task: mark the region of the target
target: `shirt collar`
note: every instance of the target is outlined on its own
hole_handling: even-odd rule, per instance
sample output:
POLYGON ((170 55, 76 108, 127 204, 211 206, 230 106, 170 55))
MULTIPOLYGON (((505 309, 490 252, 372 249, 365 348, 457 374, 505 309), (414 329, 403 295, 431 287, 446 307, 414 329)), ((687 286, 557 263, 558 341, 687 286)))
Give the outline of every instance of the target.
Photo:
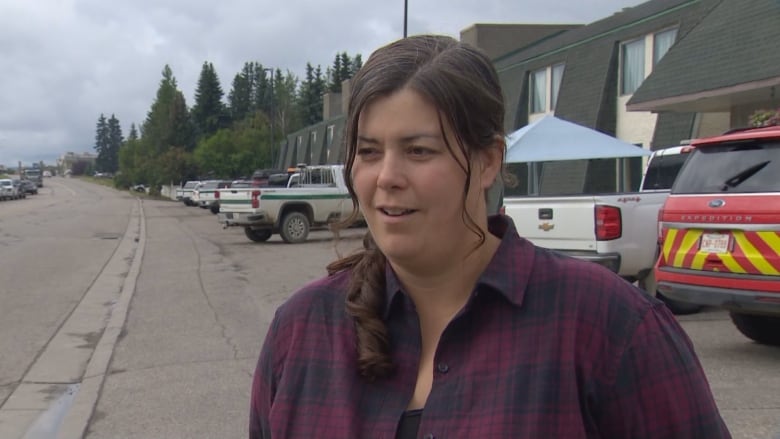
MULTIPOLYGON (((477 281, 475 291, 479 291, 488 288, 504 296, 508 301, 516 306, 521 306, 533 267, 535 254, 534 246, 528 241, 520 237, 512 219, 505 215, 493 215, 488 218, 488 231, 502 240, 493 257, 477 281)), ((401 284, 388 261, 385 270, 385 303, 382 316, 386 319, 397 296, 403 294, 401 284)))

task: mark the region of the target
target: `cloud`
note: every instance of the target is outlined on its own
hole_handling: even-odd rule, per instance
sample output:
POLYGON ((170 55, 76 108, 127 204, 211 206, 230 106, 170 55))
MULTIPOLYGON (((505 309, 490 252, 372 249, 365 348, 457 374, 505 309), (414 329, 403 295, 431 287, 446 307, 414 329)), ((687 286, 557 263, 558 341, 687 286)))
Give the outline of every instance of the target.
MULTIPOLYGON (((42 160, 52 164, 62 153, 92 151, 96 121, 100 114, 116 114, 126 135, 131 123, 141 124, 153 100, 165 64, 170 65, 188 102, 191 106, 197 80, 203 61, 213 62, 227 95, 233 78, 246 61, 255 61, 303 76, 307 61, 327 69, 337 52, 360 53, 365 60, 373 49, 403 36, 403 2, 340 0, 327 1, 291 0, 276 3, 269 0, 137 0, 130 2, 109 2, 102 0, 1 0, 0 11, 0 163, 8 166, 42 160)), ((542 4, 528 0, 408 0, 408 34, 432 32, 457 36, 461 30, 476 22, 588 23, 641 2, 634 0, 604 0, 585 2, 574 0, 549 0, 542 4)))

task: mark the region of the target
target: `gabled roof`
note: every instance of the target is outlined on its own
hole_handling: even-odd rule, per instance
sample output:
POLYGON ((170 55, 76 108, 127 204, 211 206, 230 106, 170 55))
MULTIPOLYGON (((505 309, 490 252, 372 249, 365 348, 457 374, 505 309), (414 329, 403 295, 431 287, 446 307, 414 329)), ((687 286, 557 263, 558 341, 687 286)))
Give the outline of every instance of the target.
POLYGON ((772 86, 780 86, 780 0, 727 1, 719 2, 699 24, 673 46, 635 93, 628 103, 628 110, 651 111, 722 111, 741 103, 771 99, 772 86))
POLYGON ((652 0, 633 7, 626 8, 608 17, 578 28, 536 42, 528 46, 520 48, 494 60, 496 66, 499 71, 511 68, 516 64, 525 62, 539 56, 545 56, 568 50, 614 33, 623 32, 628 28, 647 20, 655 19, 662 15, 674 13, 683 8, 697 4, 702 0, 652 0))

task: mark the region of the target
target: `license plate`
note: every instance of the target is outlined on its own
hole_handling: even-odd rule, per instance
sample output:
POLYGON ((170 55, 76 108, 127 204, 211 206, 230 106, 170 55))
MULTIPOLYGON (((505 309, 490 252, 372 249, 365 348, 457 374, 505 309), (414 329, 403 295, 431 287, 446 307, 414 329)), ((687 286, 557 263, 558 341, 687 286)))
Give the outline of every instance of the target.
POLYGON ((701 238, 700 251, 708 253, 716 253, 720 254, 729 252, 729 235, 725 234, 710 233, 708 234, 703 234, 701 238))

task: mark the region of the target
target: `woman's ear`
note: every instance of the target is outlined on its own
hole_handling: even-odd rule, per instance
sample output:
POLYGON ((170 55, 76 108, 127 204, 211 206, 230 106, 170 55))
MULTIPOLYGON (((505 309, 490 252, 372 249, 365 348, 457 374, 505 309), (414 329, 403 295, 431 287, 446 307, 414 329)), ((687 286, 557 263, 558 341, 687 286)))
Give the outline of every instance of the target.
POLYGON ((500 172, 502 168, 504 158, 505 142, 503 136, 497 135, 490 147, 482 150, 480 154, 481 178, 480 184, 483 189, 486 189, 492 186, 496 178, 500 178, 500 172))

